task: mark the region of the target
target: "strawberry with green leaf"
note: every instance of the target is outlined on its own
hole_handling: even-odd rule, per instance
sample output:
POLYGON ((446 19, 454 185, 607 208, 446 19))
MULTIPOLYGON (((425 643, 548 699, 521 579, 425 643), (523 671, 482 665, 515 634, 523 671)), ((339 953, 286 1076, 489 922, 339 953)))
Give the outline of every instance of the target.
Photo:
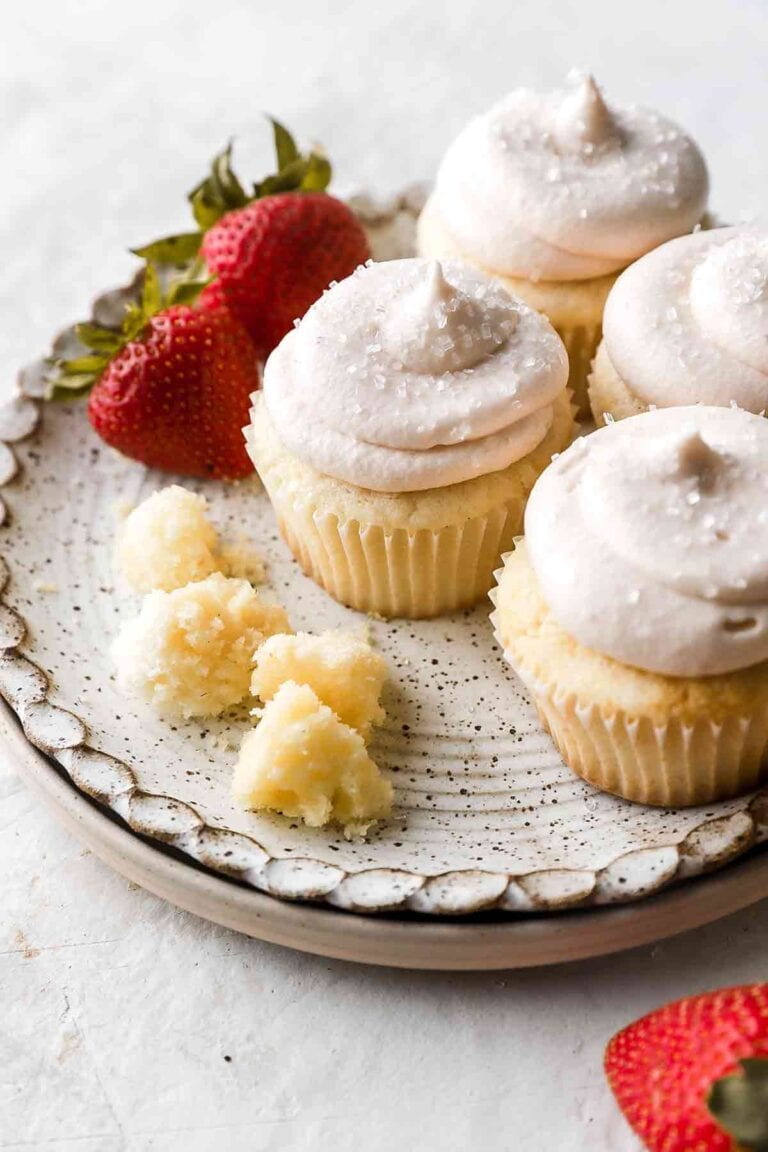
POLYGON ((135 251, 140 257, 160 263, 182 265, 202 255, 216 284, 203 294, 203 304, 217 292, 245 327, 261 355, 266 356, 332 282, 346 277, 371 256, 364 230, 354 213, 342 202, 326 192, 331 176, 331 165, 321 152, 300 153, 290 133, 278 121, 272 121, 278 171, 246 191, 231 168, 231 144, 214 159, 209 175, 188 194, 197 230, 159 240, 135 251))
POLYGON ((720 990, 684 999, 650 1013, 614 1036, 606 1049, 605 1068, 609 1083, 628 1122, 653 1152, 768 1152, 768 983, 720 990))
POLYGON ((88 351, 72 360, 57 363, 51 382, 52 395, 59 397, 89 390, 88 415, 93 428, 110 446, 148 466, 189 476, 234 479, 249 475, 254 470, 245 450, 242 429, 248 420, 250 397, 260 384, 257 354, 244 328, 225 307, 212 303, 200 308, 197 299, 206 282, 188 279, 175 282, 164 292, 153 264, 147 264, 140 300, 129 305, 119 331, 89 323, 76 326, 77 337, 88 351))

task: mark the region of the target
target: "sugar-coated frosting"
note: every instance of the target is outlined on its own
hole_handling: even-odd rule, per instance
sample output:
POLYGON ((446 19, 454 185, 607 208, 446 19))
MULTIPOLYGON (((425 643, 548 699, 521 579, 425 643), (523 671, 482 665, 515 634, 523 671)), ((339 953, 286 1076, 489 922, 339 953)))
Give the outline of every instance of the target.
POLYGON ((742 668, 768 659, 768 420, 737 409, 691 406, 650 411, 606 427, 574 443, 540 476, 528 503, 525 522, 527 548, 545 600, 560 625, 585 646, 638 668, 679 677, 707 676, 742 668))
POLYGON ((565 387, 568 370, 565 348, 547 320, 486 278, 459 263, 410 259, 367 265, 325 293, 271 355, 264 370, 263 400, 284 446, 322 473, 362 487, 384 492, 414 491, 456 483, 507 467, 533 450, 544 438, 553 420, 552 403, 565 387))
POLYGON ((722 405, 733 403, 755 413, 768 408, 768 233, 743 227, 704 231, 672 241, 642 258, 620 276, 609 295, 604 316, 604 339, 609 358, 633 394, 648 405, 667 406, 699 403, 722 405))
POLYGON ((698 147, 674 122, 648 109, 608 106, 591 76, 575 76, 570 89, 544 95, 524 89, 517 90, 467 126, 447 151, 438 173, 432 208, 466 257, 488 269, 508 276, 547 280, 580 280, 612 273, 668 239, 691 230, 705 212, 708 190, 707 168, 698 147))

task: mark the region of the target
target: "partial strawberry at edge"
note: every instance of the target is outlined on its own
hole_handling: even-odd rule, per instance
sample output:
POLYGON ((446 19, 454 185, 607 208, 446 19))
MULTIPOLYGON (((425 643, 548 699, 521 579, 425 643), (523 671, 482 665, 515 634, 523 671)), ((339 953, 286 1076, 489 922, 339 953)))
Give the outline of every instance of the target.
POLYGON ((344 203, 325 193, 288 193, 272 195, 225 215, 204 236, 202 252, 210 273, 216 276, 227 305, 246 328, 257 348, 266 356, 333 281, 344 279, 371 256, 366 235, 356 216, 344 203))
POLYGON ((605 1067, 609 1083, 628 1122, 653 1152, 732 1152, 736 1149, 768 1152, 768 983, 727 989, 692 997, 666 1006, 638 1020, 613 1037, 606 1050, 605 1067))
POLYGON ((255 351, 244 329, 223 309, 174 306, 152 316, 142 337, 126 344, 105 369, 89 396, 88 413, 92 425, 103 440, 124 454, 150 467, 190 476, 233 480, 253 473, 241 430, 247 424, 251 395, 260 385, 255 351))

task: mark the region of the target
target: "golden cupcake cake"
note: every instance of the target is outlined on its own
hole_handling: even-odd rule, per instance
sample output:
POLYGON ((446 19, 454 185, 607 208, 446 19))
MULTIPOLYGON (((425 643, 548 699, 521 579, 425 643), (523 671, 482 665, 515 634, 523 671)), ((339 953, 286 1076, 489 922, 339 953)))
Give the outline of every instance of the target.
POLYGON ((586 377, 599 340, 604 303, 619 271, 668 239, 691 231, 706 212, 709 176, 698 146, 671 120, 652 110, 608 105, 591 76, 578 75, 566 90, 543 94, 520 88, 469 124, 449 148, 438 171, 435 188, 419 220, 418 244, 421 255, 437 258, 458 257, 500 280, 510 291, 547 315, 565 342, 571 363, 570 383, 580 408, 587 412, 586 377))
POLYGON ((654 410, 606 427, 576 442, 543 473, 530 498, 525 519, 525 540, 507 557, 495 591, 494 627, 507 659, 531 692, 542 719, 567 763, 595 787, 644 803, 668 806, 702 805, 757 787, 768 770, 768 420, 737 409, 696 406, 654 410))
POLYGON ((471 605, 487 595, 499 557, 521 530, 525 501, 538 475, 571 440, 573 408, 566 387, 568 368, 564 345, 545 318, 476 271, 457 263, 409 259, 368 265, 329 290, 269 357, 246 436, 249 453, 270 497, 284 538, 305 571, 338 600, 357 609, 387 616, 430 617, 471 605))
POLYGON ((589 400, 598 425, 608 417, 619 420, 650 408, 693 404, 734 405, 759 414, 768 408, 768 233, 754 228, 719 228, 675 239, 637 261, 619 277, 609 295, 604 313, 604 331, 589 380, 589 400))

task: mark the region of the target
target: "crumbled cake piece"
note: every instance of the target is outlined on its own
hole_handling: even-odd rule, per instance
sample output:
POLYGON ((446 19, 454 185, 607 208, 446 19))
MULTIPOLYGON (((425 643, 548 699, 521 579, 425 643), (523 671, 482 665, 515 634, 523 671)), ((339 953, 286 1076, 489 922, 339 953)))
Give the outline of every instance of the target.
POLYGON ((235 578, 244 579, 255 585, 264 584, 267 578, 267 564, 253 543, 245 535, 240 535, 234 542, 228 541, 221 544, 217 552, 219 567, 225 575, 235 578))
POLYGON ((33 586, 35 591, 40 593, 51 594, 58 592, 58 585, 50 581, 36 580, 33 586))
POLYGON ((369 756, 360 733, 342 722, 308 685, 287 681, 265 706, 259 725, 244 736, 235 770, 232 790, 236 800, 247 809, 271 809, 292 817, 301 817, 309 826, 318 827, 333 822, 352 827, 356 835, 361 833, 362 825, 387 816, 392 806, 392 787, 369 756))
POLYGON ((366 640, 358 634, 330 631, 317 635, 301 632, 294 635, 273 636, 259 649, 251 685, 252 693, 265 702, 271 700, 284 682, 290 680, 309 686, 323 703, 329 706, 342 722, 358 730, 366 739, 373 724, 381 723, 385 715, 379 701, 387 670, 383 657, 372 648, 366 640))
POLYGON ((115 553, 115 566, 135 591, 142 593, 158 589, 168 591, 181 587, 189 582, 203 580, 219 568, 215 553, 217 540, 216 530, 206 517, 207 505, 205 498, 174 484, 155 493, 136 507, 126 518, 118 535, 115 553))
POLYGON ((142 593, 158 589, 169 591, 190 582, 202 580, 217 570, 232 578, 245 579, 255 585, 265 583, 267 573, 265 561, 250 540, 242 534, 236 540, 219 544, 216 530, 207 517, 207 500, 176 484, 155 493, 131 511, 129 506, 116 544, 115 565, 135 591, 142 593))
POLYGON ((205 579, 168 592, 156 589, 145 597, 139 616, 124 623, 112 648, 121 687, 139 694, 163 714, 188 717, 218 714, 247 697, 255 650, 268 636, 291 629, 284 608, 263 601, 247 581, 229 579, 216 572, 205 579))

